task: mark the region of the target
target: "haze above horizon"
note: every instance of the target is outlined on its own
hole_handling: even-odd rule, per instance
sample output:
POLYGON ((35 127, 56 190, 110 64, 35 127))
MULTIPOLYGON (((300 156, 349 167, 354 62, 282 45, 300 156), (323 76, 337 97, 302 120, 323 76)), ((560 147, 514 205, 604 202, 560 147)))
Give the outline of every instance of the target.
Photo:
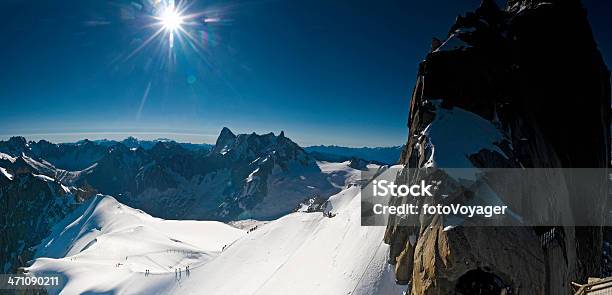
MULTIPOLYGON (((180 143, 203 144, 214 145, 219 134, 205 134, 191 133, 169 132, 84 132, 80 133, 45 133, 21 135, 19 134, 0 134, 0 141, 4 141, 8 140, 12 137, 23 137, 28 141, 34 141, 45 140, 56 144, 75 143, 84 140, 98 141, 100 140, 121 141, 131 137, 143 141, 149 141, 170 140, 180 143)), ((301 147, 320 146, 356 148, 384 148, 401 146, 402 145, 390 146, 345 146, 330 144, 332 145, 318 144, 306 144, 287 136, 291 140, 295 142, 301 147)), ((253 133, 251 132, 238 132, 237 135, 240 134, 253 133)), ((275 135, 281 134, 279 130, 278 132, 272 132, 275 135)), ((257 134, 264 134, 269 132, 262 132, 257 134)))

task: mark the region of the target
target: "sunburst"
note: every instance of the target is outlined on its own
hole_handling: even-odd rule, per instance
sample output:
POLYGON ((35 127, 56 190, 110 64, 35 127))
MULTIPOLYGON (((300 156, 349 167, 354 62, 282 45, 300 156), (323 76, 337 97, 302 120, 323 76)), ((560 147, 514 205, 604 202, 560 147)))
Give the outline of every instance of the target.
POLYGON ((179 33, 184 30, 182 27, 187 17, 183 15, 181 11, 176 7, 174 1, 170 1, 161 7, 158 14, 155 18, 158 22, 158 23, 168 36, 168 41, 171 49, 174 45, 174 35, 179 33))

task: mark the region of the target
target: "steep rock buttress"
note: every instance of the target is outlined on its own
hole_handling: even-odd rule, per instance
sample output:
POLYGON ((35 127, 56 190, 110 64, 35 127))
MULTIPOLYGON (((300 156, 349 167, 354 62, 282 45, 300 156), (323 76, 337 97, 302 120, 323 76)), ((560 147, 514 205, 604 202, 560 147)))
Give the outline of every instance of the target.
MULTIPOLYGON (((505 136, 493 143, 495 148, 485 149, 463 156, 472 167, 595 168, 607 168, 610 164, 610 75, 595 42, 583 7, 578 0, 549 1, 531 0, 511 0, 505 10, 499 9, 494 1, 484 1, 477 10, 457 18, 445 41, 434 39, 431 51, 420 65, 415 88, 412 95, 409 117, 409 139, 400 161, 408 168, 418 168, 445 161, 445 155, 458 147, 448 144, 431 145, 438 139, 426 129, 442 111, 462 109, 488 121, 505 136)), ((389 262, 395 265, 397 282, 411 285, 412 294, 474 294, 474 287, 520 294, 569 294, 569 281, 585 281, 590 276, 599 276, 602 268, 601 255, 603 227, 458 227, 445 231, 442 215, 415 226, 406 226, 400 218, 391 217, 384 240, 391 246, 389 262), (554 244, 542 244, 544 235, 555 236, 554 244)), ((456 138, 471 136, 472 130, 460 131, 456 138)), ((600 207, 603 219, 605 204, 591 204, 600 207)), ((409 182, 409 177, 400 176, 398 181, 409 182)), ((594 184, 601 184, 606 179, 593 179, 594 184)), ((579 204, 569 204, 574 208, 579 204)))

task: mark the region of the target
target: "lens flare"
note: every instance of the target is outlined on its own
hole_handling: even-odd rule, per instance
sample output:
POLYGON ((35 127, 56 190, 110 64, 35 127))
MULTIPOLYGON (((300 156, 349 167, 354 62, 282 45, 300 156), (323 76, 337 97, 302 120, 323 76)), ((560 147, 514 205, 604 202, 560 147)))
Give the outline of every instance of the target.
POLYGON ((168 36, 168 40, 170 48, 174 48, 174 35, 181 31, 185 18, 177 8, 174 3, 174 1, 170 1, 168 4, 161 8, 159 13, 156 18, 159 22, 165 32, 168 36))
POLYGON ((176 30, 180 29, 182 24, 183 24, 183 16, 173 7, 167 7, 162 13, 160 17, 159 18, 162 25, 164 29, 171 32, 175 32, 176 30))

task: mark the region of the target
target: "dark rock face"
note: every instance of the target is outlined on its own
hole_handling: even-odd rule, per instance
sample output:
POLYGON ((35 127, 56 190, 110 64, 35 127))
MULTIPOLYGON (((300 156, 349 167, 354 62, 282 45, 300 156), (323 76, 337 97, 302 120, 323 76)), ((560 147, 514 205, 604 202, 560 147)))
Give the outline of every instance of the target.
POLYGON ((0 222, 0 259, 1 264, 0 273, 16 273, 18 267, 23 266, 32 258, 35 252, 35 247, 45 237, 49 234, 52 227, 69 214, 85 199, 90 198, 91 194, 82 189, 70 188, 63 186, 58 182, 47 177, 25 172, 18 173, 12 169, 7 169, 8 177, 4 174, 0 174, 0 211, 2 215, 0 222))
POLYGON ((228 129, 223 129, 209 157, 222 171, 229 171, 229 184, 225 191, 225 197, 219 206, 220 212, 215 213, 215 218, 222 219, 248 218, 254 216, 247 212, 252 210, 257 211, 256 217, 266 219, 279 217, 281 212, 266 212, 265 206, 274 207, 280 205, 285 200, 293 203, 290 207, 287 203, 281 207, 293 208, 300 201, 307 197, 319 194, 328 196, 338 190, 332 188, 313 158, 301 147, 286 137, 282 131, 277 137, 272 133, 258 135, 254 133, 235 135, 228 129), (306 175, 307 182, 317 189, 307 193, 294 181, 303 182, 302 175, 306 175), (281 195, 286 195, 274 201, 266 198, 273 194, 277 198, 281 195))
MULTIPOLYGON (((500 10, 493 1, 484 1, 476 11, 457 18, 445 42, 432 42, 432 50, 421 64, 411 102, 409 121, 409 139, 400 162, 411 168, 424 167, 454 146, 435 146, 435 154, 430 148, 432 137, 425 132, 440 110, 458 108, 468 111, 492 123, 506 138, 493 144, 500 150, 483 149, 465 156, 473 167, 604 168, 610 166, 610 74, 597 48, 583 8, 578 0, 553 1, 518 0, 509 2, 507 10, 500 10)), ((470 284, 508 290, 516 294, 569 294, 569 281, 586 281, 587 276, 599 276, 601 268, 602 228, 595 227, 519 228, 492 228, 460 227, 444 231, 442 217, 438 216, 419 227, 402 226, 400 220, 391 219, 384 239, 391 247, 389 262, 396 265, 396 276, 399 283, 411 283, 412 294, 451 294, 467 288, 470 284), (554 236, 554 246, 542 245, 541 238, 547 235, 554 236)), ((600 186, 606 179, 592 179, 600 186)), ((572 208, 579 208, 585 204, 571 203, 572 208)), ((601 207, 603 218, 605 204, 592 204, 601 207)))

